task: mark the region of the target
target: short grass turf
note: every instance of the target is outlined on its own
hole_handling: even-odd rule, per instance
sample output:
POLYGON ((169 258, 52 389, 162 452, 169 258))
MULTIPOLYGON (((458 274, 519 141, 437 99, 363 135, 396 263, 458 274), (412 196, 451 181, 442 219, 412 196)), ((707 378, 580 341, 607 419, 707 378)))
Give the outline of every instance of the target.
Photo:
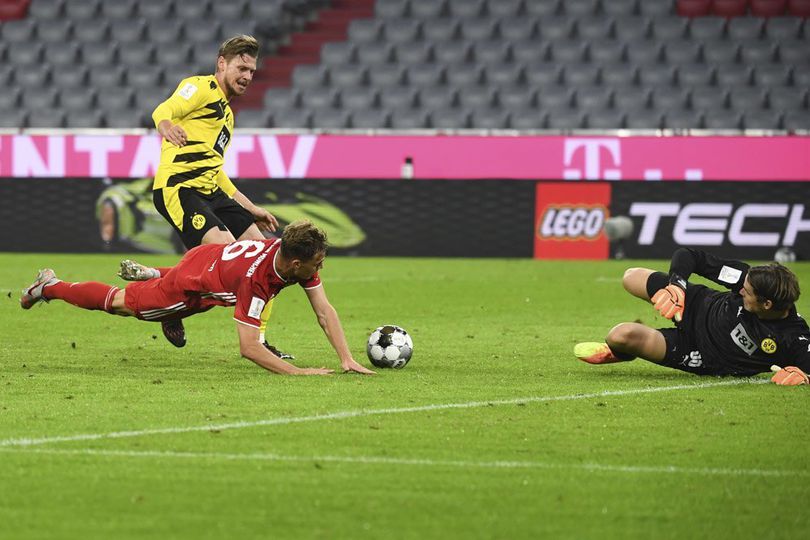
MULTIPOLYGON (((414 335, 415 355, 405 370, 380 370, 377 376, 284 377, 272 375, 239 357, 232 310, 220 308, 185 321, 190 344, 177 350, 164 341, 157 324, 80 310, 56 301, 25 312, 18 305, 19 292, 41 267, 52 266, 62 279, 114 282, 119 256, 2 254, 0 264, 0 538, 668 538, 806 538, 810 387, 782 388, 766 382, 767 376, 741 381, 696 377, 638 361, 610 366, 589 366, 571 356, 575 342, 601 339, 615 322, 638 320, 658 327, 669 324, 622 290, 619 279, 627 266, 641 265, 666 270, 667 261, 545 262, 527 260, 329 259, 322 274, 329 298, 338 310, 356 358, 365 363, 364 340, 376 326, 390 322, 403 326, 414 335)), ((300 366, 338 366, 301 290, 287 289, 276 302, 270 341, 296 354, 300 366)), ((810 263, 791 266, 810 288, 810 263)), ((172 264, 172 257, 141 257, 149 264, 172 264)), ((810 301, 802 298, 799 309, 809 313, 810 301)))

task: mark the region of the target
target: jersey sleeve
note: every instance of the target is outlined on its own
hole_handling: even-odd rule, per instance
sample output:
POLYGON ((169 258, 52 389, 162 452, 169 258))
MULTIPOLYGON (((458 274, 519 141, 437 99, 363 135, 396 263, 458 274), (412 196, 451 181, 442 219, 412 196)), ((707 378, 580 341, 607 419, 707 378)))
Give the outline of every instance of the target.
POLYGON ((190 113, 200 107, 201 103, 204 101, 205 87, 197 77, 190 77, 181 81, 174 93, 168 99, 163 102, 153 111, 152 117, 156 128, 162 120, 169 120, 175 122, 185 117, 190 113))
POLYGON ((792 365, 798 368, 810 375, 810 332, 797 337, 789 349, 789 356, 787 360, 787 365, 792 365))
POLYGON ((259 328, 261 324, 261 315, 266 305, 269 298, 268 292, 265 288, 261 287, 257 281, 251 280, 244 280, 237 292, 237 296, 236 305, 234 311, 234 319, 239 323, 254 327, 259 328))
POLYGON ((692 274, 696 274, 712 281, 734 292, 739 292, 742 288, 750 266, 746 262, 730 259, 723 259, 701 250, 686 248, 680 248, 673 255, 670 268, 670 283, 688 280, 692 274))
POLYGON ((222 168, 217 173, 215 177, 215 181, 222 191, 232 198, 237 189, 222 168))
POLYGON ((318 287, 322 285, 322 283, 318 273, 316 273, 311 279, 306 281, 300 282, 300 286, 304 289, 313 289, 318 287))

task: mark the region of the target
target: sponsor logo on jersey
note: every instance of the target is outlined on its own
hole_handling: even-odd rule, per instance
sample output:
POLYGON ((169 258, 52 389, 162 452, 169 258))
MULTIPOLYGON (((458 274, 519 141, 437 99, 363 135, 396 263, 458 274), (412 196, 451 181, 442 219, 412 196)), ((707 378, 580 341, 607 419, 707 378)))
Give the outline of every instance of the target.
POLYGON ((768 354, 772 354, 776 352, 777 348, 777 344, 773 339, 769 338, 764 338, 760 345, 760 349, 764 351, 764 352, 768 354))
POLYGON ((225 149, 230 141, 231 135, 230 131, 228 130, 227 126, 223 126, 223 127, 218 136, 214 145, 214 149, 222 156, 224 156, 225 149))
POLYGON ((192 226, 197 230, 201 230, 205 226, 206 220, 205 216, 200 214, 194 214, 191 220, 192 226))
POLYGON ((734 343, 746 353, 750 356, 757 350, 757 346, 747 333, 742 323, 735 326, 730 335, 734 343))
POLYGON ((253 297, 251 301, 250 307, 248 312, 248 316, 252 318, 260 318, 260 317, 265 305, 265 301, 257 297, 253 297))
POLYGON ((179 95, 186 100, 188 100, 197 92, 198 88, 194 84, 190 83, 186 83, 178 92, 178 96, 179 95))

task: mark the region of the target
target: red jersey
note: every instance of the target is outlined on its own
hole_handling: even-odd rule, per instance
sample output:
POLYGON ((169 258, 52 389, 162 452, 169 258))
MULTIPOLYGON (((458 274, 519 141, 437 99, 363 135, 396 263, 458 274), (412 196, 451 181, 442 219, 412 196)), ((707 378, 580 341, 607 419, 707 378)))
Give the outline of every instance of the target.
POLYGON ((130 284, 126 289, 126 303, 141 319, 158 321, 182 318, 207 310, 215 306, 235 306, 234 319, 238 322, 259 328, 260 316, 267 302, 276 296, 283 288, 297 283, 306 290, 322 285, 318 273, 306 282, 286 281, 279 276, 276 265, 281 243, 280 239, 257 241, 247 240, 228 244, 210 244, 198 246, 187 252, 180 262, 161 278, 130 284))

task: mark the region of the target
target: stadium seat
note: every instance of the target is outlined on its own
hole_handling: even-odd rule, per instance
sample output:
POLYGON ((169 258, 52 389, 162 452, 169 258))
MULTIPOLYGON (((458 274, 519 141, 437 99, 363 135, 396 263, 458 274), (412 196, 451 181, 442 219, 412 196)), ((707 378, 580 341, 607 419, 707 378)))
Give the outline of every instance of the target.
POLYGON ((163 72, 161 67, 155 66, 139 66, 128 69, 127 73, 127 85, 137 91, 142 90, 147 91, 154 88, 159 87, 163 84, 163 72))
POLYGON ((783 39, 777 47, 777 56, 780 62, 784 65, 796 67, 798 69, 806 69, 810 67, 810 40, 805 40, 783 39))
POLYGON ((459 26, 459 34, 461 38, 471 42, 493 39, 498 33, 498 28, 497 21, 489 18, 476 18, 462 19, 459 26))
POLYGON ((547 116, 548 113, 532 108, 523 110, 517 109, 511 111, 510 118, 510 126, 512 129, 527 130, 534 130, 545 129, 547 116))
POLYGON ((587 44, 577 39, 559 39, 554 41, 550 44, 549 59, 558 62, 566 64, 580 62, 584 61, 587 57, 587 44))
POLYGON ((750 6, 751 14, 758 17, 777 17, 784 14, 787 6, 787 0, 750 0, 750 6))
POLYGON ((357 44, 362 44, 375 42, 380 40, 382 24, 380 21, 373 19, 358 19, 352 21, 349 26, 348 35, 350 41, 357 44))
POLYGON ((737 62, 739 58, 739 46, 736 42, 720 41, 712 41, 704 43, 702 49, 703 60, 708 64, 720 67, 737 62))
POLYGON ((73 23, 69 20, 63 19, 52 19, 52 20, 38 21, 36 29, 37 36, 39 41, 45 43, 64 43, 69 42, 73 27, 73 23))
POLYGON ((34 108, 29 111, 27 122, 27 127, 32 128, 60 128, 65 127, 65 113, 58 109, 52 109, 34 108))
POLYGON ((422 28, 422 32, 423 38, 429 42, 436 43, 448 42, 458 38, 459 32, 459 24, 457 20, 452 18, 431 18, 423 21, 422 28))
POLYGON ((523 63, 532 63, 542 61, 548 61, 550 57, 550 46, 546 43, 540 43, 536 40, 532 39, 527 39, 516 41, 511 43, 511 52, 513 61, 523 63))
POLYGON ((75 40, 79 42, 84 46, 88 46, 99 42, 106 41, 110 38, 109 29, 109 25, 106 21, 92 20, 83 20, 74 22, 73 29, 73 35, 75 40))
POLYGON ((550 42, 554 42, 558 40, 571 39, 575 39, 575 24, 574 20, 563 16, 549 16, 538 20, 538 33, 540 38, 550 42))
POLYGON ((312 110, 311 124, 313 128, 332 129, 342 129, 350 127, 350 117, 348 111, 332 108, 323 108, 312 110))
POLYGON ((764 24, 763 20, 755 17, 741 17, 728 20, 726 32, 729 40, 740 41, 756 40, 762 38, 764 24))
POLYGON ((744 87, 750 85, 753 81, 751 68, 742 64, 725 64, 716 69, 716 85, 726 87, 744 87))
POLYGON ((210 4, 208 0, 173 0, 174 6, 173 8, 176 16, 182 19, 199 19, 208 17, 209 14, 210 4))
POLYGON ((223 42, 233 36, 241 34, 252 35, 257 34, 257 21, 250 19, 240 19, 238 20, 222 20, 219 32, 219 42, 223 42))
POLYGON ((791 67, 774 64, 756 66, 752 71, 752 75, 753 83, 760 87, 767 88, 785 86, 792 84, 792 77, 793 71, 791 67))
POLYGON ((488 0, 486 4, 486 10, 489 15, 496 18, 507 17, 514 17, 519 15, 523 7, 523 0, 488 0))
POLYGON ((405 17, 408 13, 409 9, 409 0, 376 0, 374 7, 374 13, 377 18, 390 19, 405 17))
POLYGON ((748 8, 749 0, 712 0, 712 13, 718 16, 727 18, 744 16, 747 12, 748 8))
MULTIPOLYGON (((655 39, 660 43, 665 41, 686 38, 689 34, 689 20, 675 18, 665 17, 650 20, 650 36, 655 39)), ((693 19, 693 21, 699 21, 704 19, 702 18, 698 19, 693 19)))
POLYGON ((471 87, 458 93, 458 100, 461 107, 473 110, 482 110, 495 106, 495 91, 493 87, 483 86, 478 87, 471 87))
POLYGON ((447 6, 449 15, 459 18, 472 18, 483 14, 485 10, 486 0, 447 0, 447 6))
POLYGON ((565 87, 551 86, 539 89, 536 97, 538 108, 549 111, 557 110, 572 107, 574 91, 565 87))
POLYGON ((6 109, 0 116, 0 128, 24 128, 28 117, 28 112, 23 109, 6 109))
POLYGON ((137 3, 138 11, 139 15, 145 19, 160 20, 164 20, 168 18, 173 2, 162 0, 139 0, 137 3))
POLYGON ((687 129, 699 129, 703 128, 703 113, 699 111, 681 110, 683 111, 667 112, 662 118, 662 127, 665 129, 674 129, 678 130, 687 129))
POLYGON ((65 127, 75 129, 98 128, 104 127, 104 115, 102 111, 98 110, 85 110, 83 111, 73 110, 67 112, 65 116, 65 127))
POLYGON ((478 84, 482 81, 482 71, 481 67, 475 64, 470 63, 468 64, 456 64, 448 66, 446 73, 446 80, 449 85, 461 87, 466 87, 471 85, 478 84))
POLYGON ((806 133, 810 132, 810 111, 803 111, 783 116, 783 125, 784 129, 792 132, 799 131, 806 133))
POLYGON ((416 87, 423 87, 443 84, 444 80, 444 69, 441 65, 435 64, 416 64, 408 67, 405 72, 405 79, 408 85, 416 87))
POLYGON ((656 110, 640 109, 629 110, 625 118, 625 124, 628 129, 662 129, 663 121, 661 112, 656 110))
POLYGON ((657 17, 670 17, 675 15, 675 4, 670 0, 661 1, 639 0, 638 7, 641 14, 646 16, 657 17))
POLYGON ((373 43, 369 44, 362 44, 356 47, 356 54, 357 62, 366 66, 372 67, 377 65, 390 63, 394 58, 393 53, 394 49, 392 45, 388 44, 373 43))
POLYGON ((470 116, 468 112, 464 110, 452 108, 441 108, 430 111, 430 126, 437 129, 465 129, 470 127, 470 116))
POLYGON ((590 61, 598 65, 618 63, 622 61, 625 57, 624 43, 612 40, 600 40, 598 41, 593 41, 589 43, 587 56, 590 61))
POLYGON ((550 16, 560 15, 562 11, 560 0, 531 0, 533 1, 526 2, 524 6, 528 16, 540 19, 550 16))
POLYGON ((406 67, 426 63, 432 62, 433 58, 433 48, 431 44, 424 42, 418 42, 407 44, 401 44, 394 47, 393 54, 395 61, 406 67))
POLYGON ((536 91, 526 85, 507 87, 498 89, 496 99, 498 104, 503 108, 512 111, 534 107, 536 106, 536 91))
POLYGON ((64 0, 37 0, 28 5, 28 15, 35 20, 44 20, 61 18, 64 14, 64 0))
POLYGON ((120 87, 123 81, 124 68, 120 66, 92 66, 88 73, 90 84, 97 89, 114 89, 120 87))
POLYGON ((146 25, 143 20, 115 20, 110 22, 109 29, 109 34, 114 41, 121 43, 128 43, 142 41, 144 38, 146 25))
POLYGON ((326 84, 326 69, 320 65, 298 65, 294 70, 292 76, 293 85, 302 89, 316 87, 326 84))
POLYGON ((97 106, 104 111, 108 113, 123 110, 128 110, 132 106, 134 93, 133 89, 123 88, 116 92, 99 92, 96 97, 97 106))
POLYGON ((19 43, 27 43, 34 39, 36 32, 36 24, 35 20, 29 19, 16 20, 6 21, 0 24, 0 29, 2 40, 8 44, 19 43))
POLYGON ((770 39, 777 40, 784 38, 792 39, 801 37, 803 32, 803 20, 800 18, 783 16, 785 17, 775 17, 767 19, 764 26, 764 36, 770 39))
POLYGON ((444 64, 457 64, 467 62, 471 59, 471 48, 468 43, 461 41, 453 41, 445 43, 437 44, 433 47, 435 60, 439 63, 444 64))
POLYGON ((542 88, 551 85, 561 84, 562 80, 562 69, 557 63, 549 62, 534 62, 526 65, 525 74, 526 81, 531 87, 542 88))
POLYGON ((0 116, 1 117, 9 111, 15 110, 19 106, 20 102, 19 96, 21 92, 15 87, 8 87, 5 92, 0 92, 0 111, 4 111, 0 116))
POLYGON ((505 129, 509 128, 510 122, 510 116, 508 112, 496 109, 482 109, 473 111, 470 116, 470 127, 476 129, 505 129))
POLYGON ((245 0, 231 0, 228 2, 213 2, 211 5, 211 17, 218 20, 237 20, 247 18, 247 6, 251 3, 245 0))
POLYGON ((594 15, 600 10, 601 2, 600 0, 566 0, 560 4, 563 9, 564 14, 578 18, 585 16, 594 15))
POLYGON ((300 100, 301 107, 312 109, 322 109, 334 107, 339 103, 337 99, 339 95, 333 88, 325 87, 313 87, 302 90, 300 100))
POLYGON ((332 66, 348 64, 355 60, 355 45, 349 42, 329 42, 322 45, 320 53, 320 61, 328 66, 332 66))
POLYGON ((565 84, 575 87, 582 86, 596 85, 600 83, 601 79, 601 72, 599 66, 588 64, 570 64, 565 67, 562 72, 562 79, 565 84))
MULTIPOLYGON (((653 89, 649 94, 649 99, 653 109, 661 111, 675 111, 688 108, 689 102, 689 91, 685 89, 674 87, 662 87, 653 89)), ((616 104, 620 103, 620 93, 616 92, 616 104)))
POLYGON ((367 87, 345 87, 340 92, 340 103, 343 108, 358 111, 378 107, 378 94, 375 88, 367 87))
POLYGON ((398 109, 403 110, 416 106, 419 91, 414 88, 401 86, 395 86, 379 93, 378 99, 381 107, 390 110, 398 109))
POLYGON ((94 107, 96 102, 96 95, 95 91, 78 91, 74 90, 64 90, 60 92, 58 100, 59 106, 67 112, 74 111, 87 111, 94 107))
POLYGON ((677 71, 671 66, 660 64, 653 64, 640 67, 639 72, 639 83, 644 86, 651 87, 670 86, 676 83, 675 75, 677 71))
POLYGON ((692 66, 701 59, 702 49, 701 43, 688 39, 682 40, 675 40, 664 44, 662 48, 662 56, 668 64, 683 66, 692 66))
POLYGON ((484 71, 484 80, 492 87, 497 88, 521 83, 524 79, 524 67, 520 64, 504 63, 487 66, 484 71))
POLYGON ((108 128, 127 129, 146 127, 155 128, 151 123, 151 116, 147 122, 146 117, 152 113, 144 113, 136 109, 125 109, 114 111, 105 111, 104 116, 104 123, 108 128))
POLYGON ((511 57, 511 48, 509 44, 499 40, 482 41, 474 42, 471 49, 472 53, 472 58, 477 62, 486 66, 499 65, 509 61, 511 57))
POLYGON ((331 85, 340 88, 356 87, 364 85, 368 83, 367 68, 360 66, 347 65, 345 66, 333 66, 329 71, 329 77, 331 85))
POLYGON ((810 88, 810 71, 802 69, 797 69, 792 73, 793 81, 793 85, 798 88, 810 88))
POLYGON ((51 75, 51 69, 49 65, 46 64, 42 65, 30 66, 23 68, 18 68, 16 72, 15 81, 21 88, 26 89, 46 87, 51 75))
POLYGON ((576 88, 574 92, 574 102, 577 108, 593 111, 596 110, 604 110, 612 107, 613 99, 613 92, 611 88, 607 87, 591 87, 585 86, 576 88))
POLYGON ((782 129, 782 114, 778 112, 760 110, 758 111, 744 111, 742 119, 743 129, 750 130, 775 130, 782 129))
POLYGON ((635 41, 627 44, 625 53, 627 62, 633 65, 650 65, 663 62, 664 58, 663 46, 657 43, 643 42, 635 41))
POLYGON ((766 104, 766 94, 762 89, 753 87, 742 87, 735 85, 728 85, 723 87, 728 89, 728 103, 730 108, 740 111, 756 111, 764 108, 766 104))
POLYGON ((728 106, 729 102, 728 92, 724 89, 715 87, 698 87, 692 89, 689 93, 689 104, 691 109, 701 111, 711 111, 724 109, 728 106))
POLYGON ((711 17, 702 17, 689 20, 688 29, 689 36, 693 39, 699 40, 722 39, 725 35, 727 21, 721 17, 709 16, 711 17))
POLYGON ((76 68, 79 58, 80 47, 75 43, 51 43, 46 46, 44 50, 44 57, 49 64, 53 66, 69 66, 76 68))
POLYGON ((586 114, 585 121, 585 127, 588 129, 599 129, 610 130, 621 129, 625 127, 625 115, 622 111, 610 110, 591 110, 586 114))
POLYGON ((523 16, 518 16, 514 17, 506 17, 499 20, 498 27, 500 36, 507 44, 515 41, 527 39, 532 39, 536 37, 538 32, 536 20, 532 18, 523 16))
POLYGON ((135 15, 137 0, 117 0, 113 2, 106 1, 100 2, 100 10, 101 14, 104 19, 129 19, 135 15))
POLYGON ((271 88, 266 90, 263 97, 263 101, 265 108, 270 110, 277 109, 291 109, 301 106, 300 93, 297 89, 291 88, 271 88))
POLYGON ((713 109, 704 111, 704 128, 709 129, 721 130, 724 129, 742 129, 742 113, 732 110, 713 109))
POLYGON ((587 127, 587 119, 585 114, 581 111, 566 109, 548 110, 546 125, 549 129, 568 130, 577 129, 582 129, 587 127))
POLYGON ((432 87, 420 89, 418 93, 418 103, 421 108, 429 110, 435 110, 452 108, 457 105, 458 94, 455 89, 444 86, 439 87, 432 87))
POLYGON ((610 1, 603 2, 601 7, 603 12, 607 15, 612 17, 634 15, 638 13, 638 0, 608 0, 610 1))
POLYGON ((411 14, 414 17, 424 20, 445 16, 447 13, 447 9, 446 0, 411 0, 410 6, 411 14))
POLYGON ((241 110, 236 114, 235 125, 242 129, 259 129, 271 127, 272 122, 272 112, 264 109, 256 110, 251 109, 249 110, 241 110))
POLYGON ((64 5, 65 15, 68 19, 73 20, 88 19, 86 20, 94 19, 97 15, 99 11, 99 0, 68 0, 64 5))
POLYGON ((794 16, 806 18, 810 17, 810 0, 788 0, 788 13, 794 16))
POLYGON ((390 124, 393 129, 415 129, 426 128, 430 126, 429 119, 429 115, 424 111, 416 109, 405 109, 401 110, 393 110, 390 114, 390 124))
POLYGON ((604 65, 601 71, 601 78, 602 84, 613 87, 622 86, 628 86, 638 84, 639 76, 639 70, 635 66, 626 64, 611 64, 609 65, 604 65))
POLYGON ((749 41, 741 45, 740 50, 740 61, 748 65, 755 65, 770 64, 775 60, 776 54, 776 46, 774 43, 765 41, 749 41))
POLYGON ((391 19, 384 22, 382 26, 382 32, 386 41, 393 44, 406 44, 416 42, 421 30, 421 22, 414 19, 405 18, 403 19, 391 19))
POLYGON ((576 34, 579 39, 588 42, 609 38, 613 35, 614 27, 614 21, 601 15, 593 17, 587 17, 579 18, 576 23, 576 34))
POLYGON ((311 126, 310 119, 310 112, 304 109, 280 109, 272 111, 272 127, 281 128, 308 128, 311 126))
POLYGON ((118 54, 118 58, 121 63, 127 66, 144 66, 153 62, 154 58, 154 45, 148 41, 142 42, 134 42, 120 48, 118 54))
MULTIPOLYGON (((614 107, 620 110, 632 111, 636 112, 641 109, 645 109, 649 106, 651 98, 651 91, 645 88, 633 86, 619 86, 613 88, 613 99, 614 107)), ((674 90, 680 91, 678 88, 674 90)))
MULTIPOLYGON (((649 18, 641 16, 630 16, 615 20, 614 25, 614 37, 618 40, 628 43, 648 39, 652 30, 652 23, 649 18)), ((682 30, 683 28, 683 23, 679 23, 682 30)))
POLYGON ((58 90, 52 87, 44 88, 30 88, 21 93, 21 105, 30 110, 34 110, 53 109, 58 95, 58 90))
POLYGON ((368 72, 369 84, 382 89, 403 84, 405 80, 405 69, 400 66, 388 64, 383 64, 376 67, 368 72))
POLYGON ((682 87, 703 86, 714 85, 716 76, 714 67, 704 64, 685 64, 676 69, 677 84, 682 87))
MULTIPOLYGON (((184 42, 193 46, 201 44, 219 43, 222 32, 221 24, 217 21, 212 21, 207 18, 194 19, 188 18, 182 21, 182 32, 185 37, 184 42)), ((170 47, 163 47, 167 49, 170 47)))
POLYGON ((350 119, 350 124, 352 128, 361 129, 383 129, 389 127, 389 113, 384 110, 377 110, 372 109, 368 110, 356 110, 351 112, 350 119))

